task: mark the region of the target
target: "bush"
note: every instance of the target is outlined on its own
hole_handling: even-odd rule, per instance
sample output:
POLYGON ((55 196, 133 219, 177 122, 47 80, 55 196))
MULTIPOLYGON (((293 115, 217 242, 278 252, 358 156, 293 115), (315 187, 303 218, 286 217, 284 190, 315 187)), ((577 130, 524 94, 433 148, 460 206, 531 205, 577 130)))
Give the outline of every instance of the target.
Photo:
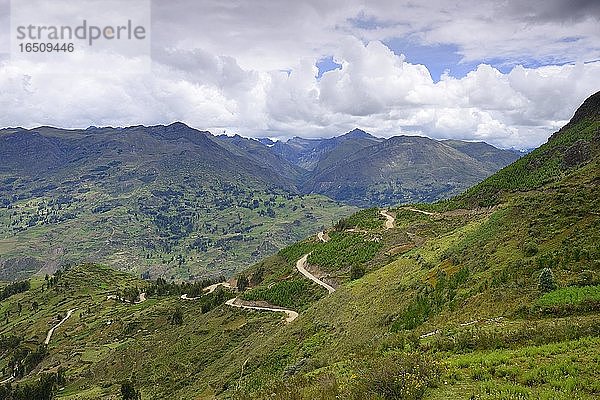
POLYGON ((391 354, 376 360, 371 360, 367 366, 360 373, 359 380, 353 390, 355 398, 399 399, 414 400, 421 399, 427 388, 434 384, 438 373, 438 366, 432 359, 417 353, 404 353, 400 354, 391 354))
POLYGON ((557 286, 555 281, 554 276, 550 268, 544 268, 541 272, 539 276, 538 283, 538 289, 544 293, 549 292, 556 289, 557 286))
POLYGON ((121 391, 122 399, 125 400, 139 400, 141 399, 141 395, 140 391, 135 388, 134 384, 131 380, 127 380, 122 383, 121 387, 121 391))
POLYGON ((0 291, 0 300, 4 300, 15 294, 21 293, 30 290, 30 280, 25 281, 21 281, 9 284, 0 291))
POLYGON ((182 325, 183 323, 183 312, 181 308, 179 307, 178 307, 172 312, 171 317, 171 324, 174 325, 182 325))
POLYGON ((237 288, 238 292, 242 292, 248 287, 249 283, 248 279, 245 275, 241 275, 237 280, 237 288))
POLYGON ((350 275, 351 280, 355 280, 360 278, 364 276, 365 272, 365 269, 359 264, 353 264, 351 268, 350 275))

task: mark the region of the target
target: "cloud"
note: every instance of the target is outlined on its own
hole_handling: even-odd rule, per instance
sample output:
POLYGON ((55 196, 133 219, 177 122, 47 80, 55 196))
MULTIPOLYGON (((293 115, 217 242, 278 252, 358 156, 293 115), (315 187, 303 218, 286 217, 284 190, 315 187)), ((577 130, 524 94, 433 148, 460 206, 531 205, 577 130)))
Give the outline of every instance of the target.
MULTIPOLYGON (((570 12, 565 12, 561 2, 543 2, 549 6, 530 7, 522 2, 438 2, 354 1, 217 1, 194 1, 153 2, 152 71, 136 74, 124 72, 139 69, 134 58, 110 58, 114 74, 48 75, 42 63, 0 59, 0 126, 21 126, 52 125, 83 128, 92 125, 125 125, 169 123, 178 120, 213 132, 233 131, 249 136, 290 137, 296 135, 308 137, 332 136, 360 127, 377 135, 418 134, 438 138, 484 140, 501 147, 529 147, 541 144, 556 128, 561 126, 587 96, 600 89, 600 62, 582 63, 599 55, 598 11, 595 2, 575 2, 570 12), (416 60, 407 60, 400 49, 391 50, 382 41, 396 36, 425 45, 449 43, 467 60, 474 60, 476 66, 464 76, 443 75, 439 81, 434 81, 427 67, 416 60), (325 56, 342 66, 319 75, 316 65, 325 56), (565 59, 577 62, 560 65, 565 59)), ((97 69, 108 61, 101 51, 79 60, 84 68, 97 69)))

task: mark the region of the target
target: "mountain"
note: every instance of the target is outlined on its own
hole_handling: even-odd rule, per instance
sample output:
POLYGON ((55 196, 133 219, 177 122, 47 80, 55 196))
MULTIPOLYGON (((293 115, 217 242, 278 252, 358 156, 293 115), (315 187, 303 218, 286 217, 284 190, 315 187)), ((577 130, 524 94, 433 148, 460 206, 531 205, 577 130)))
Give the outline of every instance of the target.
POLYGON ((358 151, 363 148, 383 140, 358 129, 356 129, 341 136, 327 139, 306 139, 295 137, 285 142, 276 142, 272 147, 273 151, 294 164, 308 171, 313 171, 318 167, 322 168, 332 162, 343 160, 344 155, 358 151), (330 158, 329 162, 324 160, 330 158))
POLYGON ((317 193, 324 194, 334 199, 362 207, 373 205, 386 205, 421 201, 430 202, 458 194, 513 161, 519 158, 518 154, 510 151, 500 150, 484 143, 472 143, 457 141, 437 141, 423 137, 397 136, 363 148, 341 158, 339 162, 332 162, 317 169, 303 185, 302 190, 306 193, 317 193))
POLYGON ((180 398, 217 399, 518 399, 593 399, 598 397, 600 345, 600 100, 599 92, 585 102, 568 125, 553 135, 544 145, 456 197, 434 203, 361 210, 319 233, 293 244, 237 274, 238 293, 220 287, 211 293, 200 294, 210 282, 176 285, 161 281, 147 282, 99 265, 74 265, 46 281, 38 275, 29 284, 1 285, 5 320, 0 326, 2 380, 13 386, 0 386, 0 395, 13 398, 27 388, 48 388, 59 399, 106 399, 118 397, 123 388, 137 387, 144 399, 180 398), (50 328, 62 321, 46 345, 42 345, 50 328), (116 300, 109 295, 139 299, 136 304, 116 300), (290 322, 283 321, 294 310, 299 315, 290 322), (190 294, 195 300, 182 299, 181 294, 190 294))
POLYGON ((461 205, 467 204, 485 206, 498 204, 507 190, 520 190, 524 191, 559 181, 582 165, 588 163, 596 157, 600 148, 600 130, 596 124, 599 119, 600 101, 600 94, 596 93, 587 99, 576 112, 570 122, 551 136, 546 144, 532 151, 520 159, 467 191, 457 199, 461 205))
POLYGON ((3 160, 0 173, 0 277, 18 278, 42 270, 51 272, 63 263, 101 262, 120 268, 156 276, 179 278, 217 275, 238 270, 240 266, 273 252, 282 246, 306 235, 315 223, 328 223, 334 214, 351 210, 321 196, 300 196, 294 182, 300 174, 297 168, 258 147, 249 145, 243 150, 183 124, 176 123, 168 126, 137 126, 126 128, 91 128, 84 130, 68 130, 46 127, 31 129, 8 129, 0 132, 0 156, 3 160))
MULTIPOLYGON (((458 194, 519 158, 523 154, 510 150, 502 150, 481 142, 467 142, 455 140, 437 141, 421 137, 396 136, 389 139, 377 138, 359 129, 355 129, 341 136, 327 139, 306 139, 295 137, 285 142, 264 145, 261 154, 272 152, 300 170, 294 175, 294 180, 301 192, 323 194, 338 201, 361 207, 437 200, 458 194)), ((260 146, 261 141, 218 136, 243 150, 251 142, 256 149, 260 146)), ((289 171, 289 165, 283 164, 282 170, 289 171)))
POLYGON ((489 170, 497 171, 510 164, 525 154, 516 150, 502 150, 494 147, 484 142, 471 142, 456 140, 443 140, 442 143, 446 144, 484 164, 489 170))
POLYGON ((274 145, 263 141, 252 139, 242 137, 238 135, 232 136, 220 135, 216 138, 219 143, 238 155, 252 160, 257 163, 265 166, 285 180, 289 181, 294 185, 300 183, 306 171, 285 159, 271 150, 269 146, 274 145))
POLYGON ((496 149, 483 143, 439 142, 423 138, 396 137, 385 140, 356 129, 341 136, 328 139, 292 139, 284 143, 222 135, 217 137, 191 128, 180 122, 166 126, 135 126, 126 128, 92 127, 85 130, 69 130, 47 127, 31 129, 12 128, 0 130, 0 207, 0 277, 17 279, 41 270, 50 272, 63 264, 87 261, 104 263, 153 277, 187 278, 231 273, 305 235, 314 222, 328 223, 333 216, 351 212, 352 208, 339 205, 336 200, 355 206, 434 200, 450 196, 483 179, 517 156, 512 152, 496 149))

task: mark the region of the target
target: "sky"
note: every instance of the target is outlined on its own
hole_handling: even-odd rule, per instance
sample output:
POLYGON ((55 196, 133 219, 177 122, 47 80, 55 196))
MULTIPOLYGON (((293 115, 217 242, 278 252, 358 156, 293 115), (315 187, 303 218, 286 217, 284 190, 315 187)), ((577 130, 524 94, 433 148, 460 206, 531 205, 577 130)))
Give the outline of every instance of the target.
MULTIPOLYGON (((449 138, 487 142, 499 147, 524 149, 538 146, 569 120, 583 100, 600 89, 600 2, 596 0, 463 1, 339 0, 156 0, 151 2, 150 68, 141 68, 136 55, 104 53, 104 48, 87 51, 74 62, 82 64, 79 73, 56 73, 43 61, 16 58, 10 54, 11 8, 9 0, 0 1, 0 127, 52 125, 67 128, 167 124, 178 120, 200 130, 254 137, 268 137, 284 140, 293 136, 330 138, 358 127, 377 136, 422 135, 437 139, 449 138)), ((70 15, 78 15, 87 0, 67 1, 47 3, 68 9, 70 15)))

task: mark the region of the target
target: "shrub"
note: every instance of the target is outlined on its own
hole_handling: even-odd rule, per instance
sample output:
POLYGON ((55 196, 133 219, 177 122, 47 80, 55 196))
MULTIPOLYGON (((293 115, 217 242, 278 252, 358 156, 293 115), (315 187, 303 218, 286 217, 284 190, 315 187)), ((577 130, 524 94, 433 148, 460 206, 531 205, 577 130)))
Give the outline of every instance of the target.
POLYGON ((238 279, 237 282, 237 290, 240 292, 242 292, 248 287, 249 283, 248 279, 245 275, 241 275, 238 279))
POLYGON ((134 384, 131 380, 127 380, 122 383, 121 387, 121 391, 122 399, 125 400, 139 400, 141 399, 141 395, 140 391, 136 389, 134 384))
POLYGON ((399 399, 414 400, 422 398, 426 389, 434 384, 438 373, 438 366, 432 359, 418 353, 389 354, 379 359, 371 360, 360 373, 359 379, 353 391, 355 398, 365 398, 399 399))
POLYGON ((539 276, 538 283, 538 289, 542 292, 546 293, 556 289, 557 286, 555 281, 554 276, 550 268, 544 268, 541 272, 539 276))
POLYGON ((351 268, 350 275, 351 280, 355 280, 360 278, 364 276, 365 272, 365 269, 359 264, 354 263, 351 268))
POLYGON ((174 325, 182 325, 183 323, 183 312, 181 308, 179 307, 178 307, 172 312, 171 317, 171 324, 174 325))

